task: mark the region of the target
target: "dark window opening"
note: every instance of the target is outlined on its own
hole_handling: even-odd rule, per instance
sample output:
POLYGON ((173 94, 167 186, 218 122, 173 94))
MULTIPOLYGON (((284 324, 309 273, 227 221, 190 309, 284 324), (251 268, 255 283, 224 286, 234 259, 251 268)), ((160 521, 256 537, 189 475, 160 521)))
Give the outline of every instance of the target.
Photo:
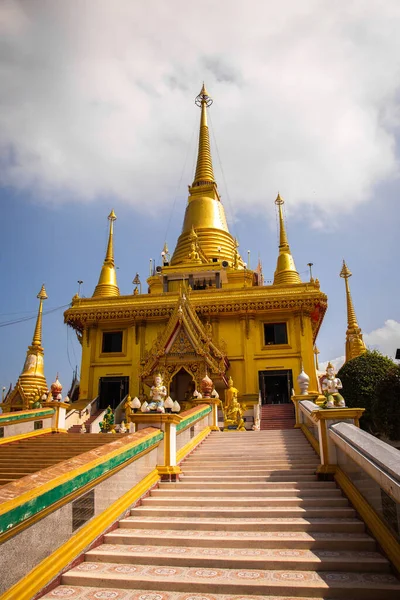
POLYGON ((273 345, 286 344, 288 343, 286 323, 274 323, 270 324, 264 324, 264 339, 265 345, 273 345))
POLYGON ((43 428, 43 421, 34 421, 34 430, 38 430, 43 428))
POLYGON ((4 427, 0 427, 0 438, 4 438, 4 427))
POLYGON ((121 330, 118 332, 103 333, 103 338, 102 351, 103 353, 122 352, 122 338, 123 334, 121 330))

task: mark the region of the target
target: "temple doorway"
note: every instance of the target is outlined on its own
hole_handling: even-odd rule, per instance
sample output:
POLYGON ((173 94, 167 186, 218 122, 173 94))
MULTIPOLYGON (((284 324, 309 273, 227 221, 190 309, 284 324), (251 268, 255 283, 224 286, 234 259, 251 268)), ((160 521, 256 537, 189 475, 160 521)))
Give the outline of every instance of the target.
POLYGON ((128 393, 129 387, 129 377, 102 377, 99 381, 99 409, 106 409, 109 405, 114 410, 128 393))
POLYGON ((195 383, 191 374, 190 374, 182 367, 173 377, 170 384, 170 389, 169 394, 173 400, 176 400, 180 403, 191 398, 195 389, 195 383))
POLYGON ((291 392, 293 385, 292 370, 282 370, 280 371, 259 371, 259 386, 261 394, 261 398, 262 404, 285 404, 290 402, 291 392))

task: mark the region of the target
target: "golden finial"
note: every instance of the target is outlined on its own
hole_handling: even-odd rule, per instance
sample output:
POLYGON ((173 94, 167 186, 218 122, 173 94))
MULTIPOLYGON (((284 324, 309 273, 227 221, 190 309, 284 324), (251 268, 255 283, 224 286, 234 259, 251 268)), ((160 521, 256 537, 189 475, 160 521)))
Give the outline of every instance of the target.
POLYGON ((199 138, 198 156, 194 180, 192 186, 198 186, 204 184, 215 183, 215 179, 213 171, 207 117, 207 107, 210 107, 213 102, 206 89, 204 83, 200 92, 200 93, 195 100, 196 105, 201 108, 201 114, 199 138))
POLYGON ((359 328, 353 304, 349 286, 348 281, 352 274, 343 259, 343 265, 340 273, 340 277, 345 279, 346 295, 347 308, 348 326, 350 328, 359 328))
POLYGON ((114 222, 117 218, 113 209, 107 217, 110 223, 109 230, 109 234, 106 254, 99 280, 94 292, 93 297, 102 296, 119 296, 119 289, 117 283, 116 273, 114 261, 113 236, 113 230, 114 222))
POLYGON ((48 299, 44 284, 43 284, 40 291, 37 296, 39 300, 39 306, 37 319, 34 333, 32 342, 32 346, 38 347, 38 348, 42 346, 42 321, 43 301, 48 299))
POLYGON ((347 321, 346 342, 345 346, 346 350, 346 362, 351 359, 361 355, 366 351, 366 347, 363 338, 361 329, 358 324, 356 315, 352 299, 348 280, 352 275, 344 260, 340 274, 340 277, 345 280, 346 299, 347 309, 347 321))
POLYGON ((278 207, 279 227, 280 234, 279 235, 279 254, 277 262, 277 267, 274 276, 274 284, 288 284, 301 283, 299 275, 296 269, 289 245, 286 232, 282 208, 284 201, 278 191, 278 194, 275 203, 278 207))

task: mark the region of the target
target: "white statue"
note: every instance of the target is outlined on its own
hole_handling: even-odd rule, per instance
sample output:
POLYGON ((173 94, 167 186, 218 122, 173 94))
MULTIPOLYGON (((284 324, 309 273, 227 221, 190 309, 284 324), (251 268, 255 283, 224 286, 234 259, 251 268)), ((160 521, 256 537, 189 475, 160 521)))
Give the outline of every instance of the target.
POLYGON ((160 373, 157 373, 154 377, 154 384, 150 390, 150 398, 151 400, 147 407, 147 412, 152 411, 156 411, 161 413, 165 413, 164 405, 164 401, 167 396, 167 390, 166 386, 164 386, 162 377, 160 373))
POLYGON ((327 400, 326 403, 326 408, 333 408, 336 406, 341 408, 345 407, 345 400, 339 392, 339 390, 343 388, 342 384, 339 378, 336 377, 336 373, 333 365, 329 362, 326 369, 326 376, 323 378, 321 388, 322 388, 322 392, 325 396, 327 400))

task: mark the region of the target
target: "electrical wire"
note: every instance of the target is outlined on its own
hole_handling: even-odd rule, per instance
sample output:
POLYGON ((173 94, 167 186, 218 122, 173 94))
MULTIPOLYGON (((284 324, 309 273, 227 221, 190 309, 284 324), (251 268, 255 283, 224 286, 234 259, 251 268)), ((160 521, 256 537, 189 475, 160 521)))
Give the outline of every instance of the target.
POLYGON ((188 159, 193 140, 194 134, 196 127, 196 123, 194 123, 191 135, 188 143, 186 147, 186 154, 181 173, 180 177, 179 182, 176 189, 173 202, 164 237, 164 241, 166 242, 173 215, 175 211, 176 204, 181 186, 188 159))
POLYGON ((214 144, 216 151, 221 172, 227 197, 228 203, 228 210, 229 208, 231 226, 234 234, 234 237, 238 239, 237 233, 235 225, 234 214, 231 200, 224 171, 223 169, 217 142, 214 130, 213 122, 211 117, 210 110, 207 114, 210 122, 212 135, 214 144))
MULTIPOLYGON (((26 317, 22 317, 22 318, 9 321, 0 322, 0 328, 8 326, 17 324, 31 320, 36 319, 37 317, 37 313, 36 313, 32 316, 26 317)), ((55 308, 44 311, 43 312, 43 316, 50 314, 67 307, 71 305, 70 304, 66 304, 55 308)))

